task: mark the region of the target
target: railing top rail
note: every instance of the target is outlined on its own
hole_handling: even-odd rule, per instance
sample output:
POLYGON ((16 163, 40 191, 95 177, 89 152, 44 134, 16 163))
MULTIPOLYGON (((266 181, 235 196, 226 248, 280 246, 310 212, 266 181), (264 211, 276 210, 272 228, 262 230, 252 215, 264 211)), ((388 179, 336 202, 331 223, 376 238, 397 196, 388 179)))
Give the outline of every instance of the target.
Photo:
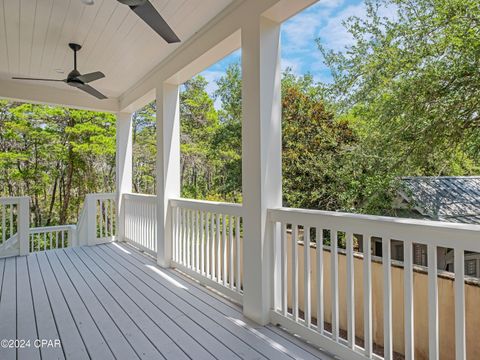
POLYGON ((155 201, 157 197, 156 195, 147 194, 135 193, 124 193, 123 195, 125 199, 134 200, 136 200, 155 201))
POLYGON ((85 195, 88 197, 92 197, 98 199, 110 199, 115 198, 116 194, 117 193, 92 193, 85 195))
POLYGON ((27 200, 31 199, 27 196, 19 196, 15 197, 0 197, 0 204, 10 205, 11 204, 15 204, 22 200, 27 200))
POLYGON ((269 209, 269 221, 278 221, 299 224, 313 227, 320 226, 325 229, 334 229, 340 231, 350 232, 399 240, 407 240, 418 243, 430 243, 449 248, 459 247, 467 250, 480 252, 480 225, 462 224, 436 221, 401 218, 348 213, 290 208, 269 209))
POLYGON ((74 224, 68 224, 64 225, 47 226, 43 227, 36 227, 30 228, 30 233, 50 232, 56 231, 69 230, 75 230, 77 226, 74 224))
POLYGON ((221 213, 228 214, 236 216, 243 216, 243 208, 242 204, 219 202, 191 199, 179 198, 174 199, 170 199, 170 205, 173 207, 182 207, 197 210, 201 210, 216 213, 221 213))

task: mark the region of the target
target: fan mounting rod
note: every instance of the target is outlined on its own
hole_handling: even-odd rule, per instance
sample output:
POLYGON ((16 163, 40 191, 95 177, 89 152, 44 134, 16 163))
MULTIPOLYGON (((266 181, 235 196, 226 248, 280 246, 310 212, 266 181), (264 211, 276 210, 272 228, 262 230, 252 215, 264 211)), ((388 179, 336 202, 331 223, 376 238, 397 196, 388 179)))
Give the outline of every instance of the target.
POLYGON ((74 43, 68 43, 69 47, 74 51, 74 70, 77 70, 77 51, 78 51, 82 48, 81 45, 74 43))

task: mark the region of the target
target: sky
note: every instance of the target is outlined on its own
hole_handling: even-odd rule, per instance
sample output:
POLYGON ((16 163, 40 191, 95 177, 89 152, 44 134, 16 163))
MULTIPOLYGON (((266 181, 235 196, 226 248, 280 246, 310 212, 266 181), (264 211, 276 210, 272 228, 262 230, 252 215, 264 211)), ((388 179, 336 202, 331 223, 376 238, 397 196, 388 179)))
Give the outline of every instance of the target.
MULTIPOLYGON (((363 0, 320 0, 320 1, 291 18, 282 24, 281 39, 281 62, 282 70, 289 68, 297 75, 311 73, 316 81, 327 82, 331 81, 331 73, 323 63, 321 54, 315 41, 318 37, 327 48, 335 50, 341 50, 352 43, 352 38, 346 31, 342 25, 342 21, 353 15, 365 17, 365 6, 363 0)), ((212 95, 216 88, 215 80, 221 77, 229 64, 240 61, 241 52, 237 50, 201 73, 209 83, 207 90, 212 95)))

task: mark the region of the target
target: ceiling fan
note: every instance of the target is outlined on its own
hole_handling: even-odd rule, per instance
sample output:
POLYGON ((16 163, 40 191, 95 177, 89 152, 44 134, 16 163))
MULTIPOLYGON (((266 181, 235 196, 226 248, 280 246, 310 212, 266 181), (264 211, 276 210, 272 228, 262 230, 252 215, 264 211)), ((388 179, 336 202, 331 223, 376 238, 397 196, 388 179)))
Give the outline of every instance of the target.
POLYGON ((99 99, 107 99, 107 97, 89 85, 88 83, 98 80, 105 77, 105 76, 102 72, 98 71, 82 75, 77 69, 77 52, 81 49, 80 45, 73 43, 69 43, 69 47, 74 51, 74 69, 68 74, 67 78, 62 80, 58 79, 33 78, 21 77, 13 77, 13 79, 24 80, 48 81, 59 82, 64 82, 71 86, 75 87, 99 99))
MULTIPOLYGON (((181 41, 167 23, 158 12, 153 5, 149 0, 116 0, 120 3, 129 6, 132 11, 136 14, 166 41, 169 43, 174 43, 181 41)), ((94 0, 80 0, 85 4, 90 5, 94 5, 94 0)))

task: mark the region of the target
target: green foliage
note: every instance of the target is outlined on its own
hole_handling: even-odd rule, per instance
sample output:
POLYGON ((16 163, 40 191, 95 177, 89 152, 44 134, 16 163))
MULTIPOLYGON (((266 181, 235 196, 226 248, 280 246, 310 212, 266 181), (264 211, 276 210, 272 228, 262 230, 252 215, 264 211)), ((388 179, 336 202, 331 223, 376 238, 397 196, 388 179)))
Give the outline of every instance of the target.
POLYGON ((313 78, 309 75, 298 77, 287 71, 283 76, 282 87, 282 100, 283 110, 282 117, 283 147, 282 158, 284 201, 284 206, 332 210, 337 210, 343 206, 342 200, 340 196, 345 190, 346 184, 337 174, 345 158, 356 138, 347 121, 335 119, 333 113, 325 108, 321 89, 313 83, 313 78))
POLYGON ((33 225, 38 226, 76 222, 77 215, 86 193, 98 191, 112 191, 115 183, 115 118, 108 114, 48 106, 4 101, 0 101, 0 196, 12 196, 27 195, 32 197, 31 209, 33 225))
MULTIPOLYGON (((391 204, 399 185, 397 177, 408 175, 471 175, 480 171, 480 6, 477 0, 367 0, 367 18, 352 17, 344 25, 354 40, 352 47, 340 52, 330 51, 317 42, 334 79, 332 85, 315 84, 311 75, 297 76, 288 70, 282 75, 283 189, 285 206, 382 214, 396 214, 391 204), (393 19, 381 17, 384 6, 397 12, 393 19)), ((114 186, 115 124, 113 115, 55 107, 0 101, 0 192, 5 196, 32 195, 32 211, 35 225, 74 222, 86 193, 112 191, 114 186)), ((241 66, 232 63, 217 83, 218 88, 213 97, 208 95, 206 78, 198 76, 185 83, 180 94, 181 160, 181 179, 182 197, 241 202, 242 159, 241 146, 242 99, 241 66), (215 100, 222 106, 215 108, 215 100)), ((133 131, 134 172, 133 185, 136 192, 155 193, 156 123, 156 105, 152 103, 134 114, 133 131)))
POLYGON ((156 103, 152 102, 133 114, 133 179, 133 190, 138 193, 155 194, 156 184, 155 170, 156 156, 156 103))
POLYGON ((480 6, 477 0, 387 0, 367 0, 367 19, 352 17, 344 25, 354 39, 354 44, 343 52, 333 52, 323 47, 319 38, 318 43, 335 81, 328 89, 331 102, 336 104, 339 115, 348 117, 359 138, 358 144, 350 157, 355 165, 344 170, 342 177, 350 173, 352 180, 346 194, 348 203, 357 211, 388 213, 395 187, 394 181, 398 176, 439 175, 471 175, 479 172, 480 128, 479 105, 480 99, 480 6), (393 20, 381 16, 384 5, 396 11, 393 20))

